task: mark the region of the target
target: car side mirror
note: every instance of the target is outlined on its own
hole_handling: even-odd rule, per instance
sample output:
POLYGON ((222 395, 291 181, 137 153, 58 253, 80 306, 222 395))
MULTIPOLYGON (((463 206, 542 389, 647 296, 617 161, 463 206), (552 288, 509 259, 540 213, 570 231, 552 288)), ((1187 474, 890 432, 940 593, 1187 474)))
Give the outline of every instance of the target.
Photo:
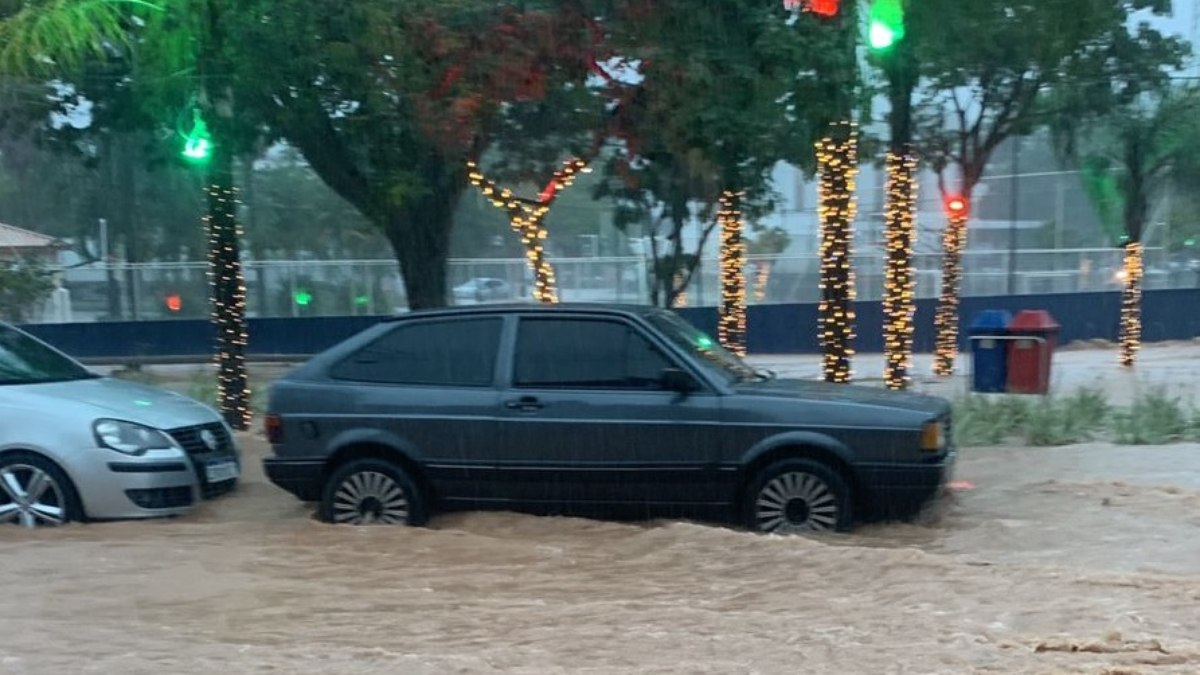
POLYGON ((661 380, 664 388, 670 391, 675 391, 685 395, 698 390, 700 388, 699 384, 692 375, 678 368, 667 368, 662 371, 661 380))

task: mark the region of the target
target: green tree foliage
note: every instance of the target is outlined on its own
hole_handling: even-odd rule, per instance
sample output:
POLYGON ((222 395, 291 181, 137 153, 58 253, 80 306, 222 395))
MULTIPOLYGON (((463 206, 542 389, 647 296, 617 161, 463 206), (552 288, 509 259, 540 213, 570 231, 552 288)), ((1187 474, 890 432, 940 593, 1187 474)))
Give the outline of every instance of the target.
POLYGON ((1114 245, 1141 242, 1154 205, 1172 184, 1191 189, 1200 175, 1200 89, 1168 87, 1159 92, 1150 92, 1100 118, 1096 118, 1076 128, 1067 158, 1079 165, 1086 189, 1114 245))
MULTIPOLYGON (((446 300, 446 260, 455 206, 467 186, 465 162, 478 157, 512 126, 504 127, 511 104, 529 104, 527 120, 537 119, 534 105, 569 85, 582 85, 591 67, 593 38, 588 18, 569 3, 523 3, 520 7, 476 0, 336 3, 301 0, 261 0, 239 6, 235 70, 242 102, 251 104, 273 131, 299 149, 320 178, 386 235, 400 264, 412 308, 439 306, 446 300)), ((538 128, 527 128, 527 135, 536 136, 538 128)))
MULTIPOLYGON (((1162 84, 1172 66, 1178 66, 1188 51, 1185 41, 1164 35, 1143 22, 1130 29, 1131 14, 1144 9, 1161 15, 1170 11, 1169 0, 1045 0, 1014 2, 1010 0, 921 0, 910 7, 914 60, 922 81, 915 118, 918 147, 937 175, 942 197, 954 192, 969 201, 996 149, 1013 136, 1022 136, 1058 120, 1100 114, 1162 84), (947 185, 948 173, 957 177, 956 185, 947 185)), ((937 312, 938 350, 935 372, 946 376, 953 372, 958 332, 958 278, 967 233, 963 223, 949 222, 944 242, 943 289, 937 312)))
POLYGON ((639 227, 652 252, 651 299, 655 305, 673 306, 696 272, 704 246, 716 226, 715 208, 723 190, 743 191, 742 211, 749 221, 774 206, 769 172, 780 159, 805 158, 811 166, 811 147, 822 124, 813 122, 815 105, 795 95, 817 79, 810 53, 787 24, 778 4, 749 0, 716 3, 702 0, 627 0, 615 3, 612 47, 640 77, 609 80, 609 97, 617 103, 610 128, 619 149, 603 169, 606 180, 596 192, 597 197, 612 197, 616 204, 615 226, 630 232, 639 227), (683 233, 691 225, 698 224, 697 244, 689 250, 683 233))
POLYGON ((1125 251, 1123 275, 1122 313, 1120 323, 1121 365, 1133 366, 1140 345, 1142 288, 1144 271, 1143 240, 1154 203, 1173 181, 1194 187, 1200 171, 1200 88, 1167 86, 1141 95, 1102 118, 1076 127, 1077 120, 1059 128, 1073 131, 1064 145, 1069 155, 1082 165, 1085 184, 1108 229, 1119 223, 1119 241, 1125 251))
POLYGON ((127 36, 124 23, 125 11, 132 5, 155 7, 151 3, 140 0, 0 0, 0 74, 59 74, 78 65, 87 57, 107 55, 111 49, 124 42, 127 36))
POLYGON ((1187 42, 1141 23, 1128 30, 1133 12, 1148 10, 1161 16, 1170 12, 1170 0, 1042 0, 1023 2, 1008 0, 924 0, 912 3, 910 35, 923 82, 918 105, 918 138, 924 156, 939 173, 952 166, 960 174, 958 185, 950 189, 969 197, 996 149, 1011 136, 1028 134, 1067 115, 1071 118, 1099 114, 1162 84, 1188 53, 1187 42))
POLYGON ((54 288, 50 273, 42 265, 30 260, 15 260, 0 259, 0 320, 16 323, 22 323, 32 318, 34 312, 54 288))

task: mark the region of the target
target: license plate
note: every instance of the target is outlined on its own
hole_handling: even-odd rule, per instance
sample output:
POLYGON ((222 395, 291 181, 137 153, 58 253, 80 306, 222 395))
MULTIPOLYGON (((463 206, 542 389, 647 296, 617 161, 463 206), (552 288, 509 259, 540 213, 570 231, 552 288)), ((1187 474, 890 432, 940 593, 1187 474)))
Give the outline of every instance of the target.
POLYGON ((239 468, 236 462, 232 461, 223 461, 206 464, 205 470, 207 483, 217 483, 235 479, 239 477, 239 468))

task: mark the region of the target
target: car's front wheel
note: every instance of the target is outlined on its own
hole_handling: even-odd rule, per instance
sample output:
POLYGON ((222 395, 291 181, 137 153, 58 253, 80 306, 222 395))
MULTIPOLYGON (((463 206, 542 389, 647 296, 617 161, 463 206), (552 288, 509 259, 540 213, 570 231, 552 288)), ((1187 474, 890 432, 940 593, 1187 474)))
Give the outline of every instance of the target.
POLYGON ((325 485, 320 511, 322 520, 337 524, 367 525, 372 524, 396 524, 419 525, 425 523, 426 513, 419 488, 403 468, 391 462, 378 459, 360 459, 349 462, 336 470, 325 485))
POLYGON ((13 524, 29 528, 55 526, 83 519, 78 497, 70 480, 58 466, 49 460, 31 453, 10 453, 0 460, 0 524, 13 524))
POLYGON ((743 512, 746 516, 748 527, 758 532, 780 534, 814 533, 849 530, 853 522, 852 503, 850 488, 839 473, 823 463, 805 459, 790 459, 774 463, 758 474, 749 486, 743 512))

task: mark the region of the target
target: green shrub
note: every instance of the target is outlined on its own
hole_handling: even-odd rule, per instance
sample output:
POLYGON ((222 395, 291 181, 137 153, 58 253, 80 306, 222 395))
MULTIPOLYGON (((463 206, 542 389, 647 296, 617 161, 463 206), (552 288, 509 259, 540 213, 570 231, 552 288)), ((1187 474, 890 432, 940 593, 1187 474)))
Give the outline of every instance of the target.
POLYGON ((1046 398, 1041 405, 1033 406, 1029 412, 1024 427, 1024 438, 1030 446, 1040 447, 1066 445, 1080 441, 1084 437, 1079 425, 1069 418, 1067 403, 1046 398))
POLYGON ((980 395, 968 395, 957 400, 954 404, 955 441, 961 446, 995 445, 1002 443, 1019 430, 1012 416, 1013 411, 1023 412, 1019 407, 1007 402, 1008 398, 996 399, 980 395))
POLYGON ((972 395, 961 398, 955 402, 955 417, 956 437, 960 446, 994 445, 1002 443, 1014 435, 1022 437, 1031 446, 1058 446, 1085 441, 1104 431, 1111 408, 1103 391, 1085 387, 1062 399, 1011 396, 995 397, 972 395))
POLYGON ((1083 387, 1076 390, 1063 400, 1065 417, 1081 432, 1086 433, 1096 430, 1105 428, 1112 411, 1112 407, 1109 403, 1106 395, 1101 388, 1083 387))
POLYGON ((1168 443, 1186 438, 1189 432, 1190 422, 1180 398, 1168 394, 1163 387, 1155 387, 1136 399, 1130 409, 1118 412, 1113 417, 1113 429, 1117 443, 1131 445, 1152 445, 1168 443))

